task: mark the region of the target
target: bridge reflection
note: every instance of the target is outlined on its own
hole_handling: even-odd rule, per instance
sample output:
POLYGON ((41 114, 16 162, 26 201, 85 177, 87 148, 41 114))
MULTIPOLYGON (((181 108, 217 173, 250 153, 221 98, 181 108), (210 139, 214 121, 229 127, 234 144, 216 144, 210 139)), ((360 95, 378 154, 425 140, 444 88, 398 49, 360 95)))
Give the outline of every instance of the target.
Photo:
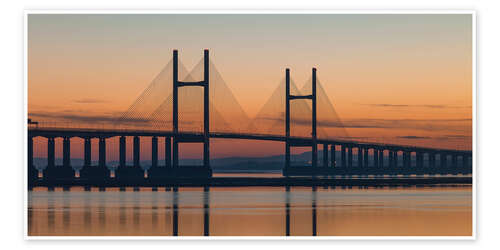
MULTIPOLYGON (((170 236, 211 236, 210 228, 220 232, 217 235, 227 230, 217 230, 219 226, 224 226, 220 219, 216 227, 210 224, 211 219, 217 211, 231 211, 224 208, 211 208, 210 187, 204 187, 198 204, 193 204, 192 200, 188 200, 184 203, 179 197, 182 192, 177 186, 168 191, 149 192, 142 190, 140 192, 111 190, 104 192, 95 190, 80 192, 76 190, 57 190, 45 192, 38 190, 31 192, 40 193, 34 200, 29 196, 28 223, 28 229, 29 235, 147 235, 170 236), (151 199, 141 199, 141 195, 151 195, 151 199), (171 198, 170 202, 161 194, 167 194, 171 198), (99 193, 113 193, 113 195, 99 195, 99 193)), ((280 189, 285 201, 283 206, 269 210, 277 209, 282 211, 271 212, 272 216, 280 213, 283 228, 277 231, 273 224, 270 233, 290 237, 293 230, 293 209, 301 210, 297 215, 303 220, 304 211, 311 211, 309 219, 312 226, 309 234, 299 233, 301 235, 317 235, 316 187, 310 188, 311 198, 309 207, 302 205, 292 206, 291 190, 289 186, 280 189)), ((243 228, 249 225, 240 224, 243 228)), ((262 209, 257 207, 256 210, 262 209)))

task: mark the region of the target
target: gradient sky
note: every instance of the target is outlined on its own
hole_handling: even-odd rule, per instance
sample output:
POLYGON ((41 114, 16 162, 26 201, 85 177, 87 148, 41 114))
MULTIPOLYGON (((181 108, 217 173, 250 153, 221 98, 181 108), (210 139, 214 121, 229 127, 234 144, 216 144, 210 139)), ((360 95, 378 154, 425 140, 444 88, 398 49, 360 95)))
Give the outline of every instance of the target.
MULTIPOLYGON (((171 58, 172 50, 178 49, 183 62, 189 69, 201 59, 203 49, 210 49, 211 57, 241 105, 250 117, 254 117, 282 79, 284 68, 291 68, 293 78, 300 87, 310 76, 310 68, 318 68, 318 76, 342 121, 346 124, 349 136, 391 140, 407 144, 466 149, 472 149, 472 14, 380 14, 376 15, 328 14, 218 15, 171 15, 114 14, 102 15, 29 14, 28 20, 28 113, 60 113, 80 115, 101 115, 114 114, 125 111, 171 58), (349 124, 374 124, 370 129, 349 124)), ((233 152, 223 145, 229 143, 219 142, 212 151, 215 156, 276 154, 283 151, 281 144, 269 143, 268 147, 254 147, 265 143, 252 143, 243 145, 233 152)))

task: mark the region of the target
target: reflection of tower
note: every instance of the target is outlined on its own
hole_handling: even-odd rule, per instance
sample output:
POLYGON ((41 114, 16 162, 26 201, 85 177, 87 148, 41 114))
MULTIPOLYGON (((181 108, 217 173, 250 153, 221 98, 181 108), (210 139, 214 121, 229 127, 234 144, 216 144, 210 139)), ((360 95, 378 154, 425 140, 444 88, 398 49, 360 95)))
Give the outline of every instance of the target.
POLYGON ((183 142, 203 142, 203 163, 204 167, 209 168, 209 51, 204 49, 204 77, 203 81, 195 82, 183 82, 179 81, 178 70, 178 51, 174 49, 173 54, 173 130, 174 134, 173 143, 173 167, 179 167, 179 150, 178 143, 183 142), (194 138, 194 137, 185 138, 179 135, 178 118, 178 87, 197 86, 203 87, 204 91, 204 131, 202 136, 194 138))
POLYGON ((312 138, 311 142, 312 150, 312 166, 313 168, 317 166, 317 147, 316 110, 316 68, 312 68, 312 95, 290 95, 290 71, 287 67, 286 72, 286 103, 285 134, 286 140, 285 175, 289 175, 286 173, 290 166, 290 147, 297 146, 302 146, 304 143, 295 143, 290 137, 290 101, 298 99, 310 99, 312 102, 312 130, 311 134, 312 138))

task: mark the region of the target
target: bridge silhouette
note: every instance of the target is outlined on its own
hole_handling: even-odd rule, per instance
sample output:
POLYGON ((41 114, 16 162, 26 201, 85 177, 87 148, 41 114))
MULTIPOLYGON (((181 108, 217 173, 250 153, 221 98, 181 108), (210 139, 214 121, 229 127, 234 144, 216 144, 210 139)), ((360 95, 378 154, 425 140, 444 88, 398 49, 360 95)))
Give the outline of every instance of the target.
POLYGON ((253 120, 248 117, 209 58, 209 51, 205 49, 203 59, 189 73, 179 60, 178 51, 174 50, 172 60, 125 112, 118 117, 67 123, 38 121, 28 123, 28 176, 30 185, 48 185, 56 182, 69 184, 77 182, 101 183, 105 180, 110 185, 126 185, 132 183, 160 183, 177 178, 208 178, 212 176, 210 164, 210 138, 217 138, 277 141, 285 143, 285 159, 282 174, 287 177, 299 176, 366 175, 423 175, 470 174, 472 170, 472 152, 468 150, 446 149, 354 140, 350 138, 317 77, 317 70, 313 67, 311 78, 302 90, 298 89, 290 76, 290 70, 286 69, 284 79, 253 120), (179 146, 183 143, 203 143, 203 164, 199 166, 181 166, 179 162, 179 146), (33 141, 35 137, 47 137, 47 165, 41 178, 33 160, 34 151, 33 141), (84 139, 84 166, 78 173, 71 167, 70 138, 78 137, 84 139), (119 166, 113 172, 108 168, 106 158, 106 139, 119 136, 119 166), (306 166, 291 166, 291 147, 311 147, 312 155, 311 164, 306 166), (140 137, 151 137, 151 164, 146 176, 140 161, 140 137), (55 138, 63 138, 63 165, 57 167, 55 163, 55 138), (133 166, 126 166, 126 137, 133 137, 133 166), (99 141, 98 166, 92 166, 91 155, 91 141, 94 137, 99 141), (165 140, 165 165, 159 166, 158 140, 162 136, 165 140), (322 146, 322 165, 318 166, 318 144, 322 146), (355 165, 352 156, 355 149, 357 158, 355 165), (338 149, 340 153, 340 159, 336 159, 338 149), (195 80, 200 74, 203 80, 195 80))

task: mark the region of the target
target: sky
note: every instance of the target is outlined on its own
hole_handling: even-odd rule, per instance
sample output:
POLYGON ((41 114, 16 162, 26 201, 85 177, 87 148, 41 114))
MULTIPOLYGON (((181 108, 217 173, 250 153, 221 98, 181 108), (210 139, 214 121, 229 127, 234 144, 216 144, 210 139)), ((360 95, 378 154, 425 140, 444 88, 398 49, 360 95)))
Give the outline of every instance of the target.
MULTIPOLYGON (((283 78, 285 68, 290 68, 293 80, 301 87, 311 75, 311 68, 316 66, 321 84, 351 138, 414 145, 461 149, 472 149, 472 96, 473 82, 472 59, 472 16, 468 14, 270 14, 211 15, 191 14, 178 15, 123 14, 29 14, 28 19, 28 112, 30 117, 42 121, 56 120, 59 115, 78 117, 93 116, 114 116, 126 110, 172 58, 172 49, 178 49, 181 60, 187 68, 192 68, 201 59, 204 49, 210 49, 210 57, 249 118, 256 116, 283 78)), ((280 143, 245 141, 228 141, 214 140, 212 157, 235 156, 257 156, 281 154, 285 147, 280 143)), ((181 157, 198 157, 202 147, 188 145, 181 153, 181 157)), ((46 155, 43 139, 38 139, 35 155, 46 155)), ((72 143, 72 153, 81 154, 79 139, 72 143)), ((113 159, 116 153, 114 149, 109 154, 113 159)), ((147 145, 148 137, 141 142, 147 145)))

